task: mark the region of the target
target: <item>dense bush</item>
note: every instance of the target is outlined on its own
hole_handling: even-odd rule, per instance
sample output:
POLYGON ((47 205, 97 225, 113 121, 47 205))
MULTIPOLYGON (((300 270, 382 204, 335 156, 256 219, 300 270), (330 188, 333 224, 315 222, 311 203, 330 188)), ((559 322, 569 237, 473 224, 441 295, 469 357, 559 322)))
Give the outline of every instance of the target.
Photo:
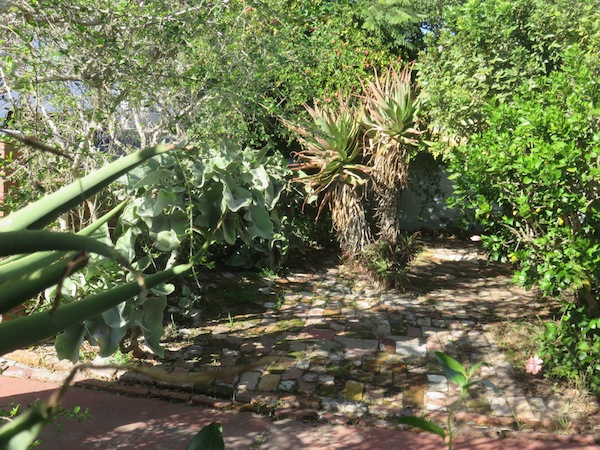
MULTIPOLYGON (((597 197, 600 186, 600 91, 597 83, 600 67, 598 55, 587 55, 576 46, 564 52, 562 70, 536 79, 535 88, 524 86, 516 91, 510 103, 504 103, 497 97, 483 110, 486 115, 486 131, 470 136, 468 143, 456 149, 451 165, 458 203, 475 210, 477 220, 487 230, 483 242, 493 258, 509 260, 516 264, 515 281, 527 287, 538 286, 545 295, 565 294, 570 291, 577 293, 576 303, 586 309, 577 314, 565 314, 561 334, 576 340, 576 345, 561 358, 552 358, 546 362, 551 367, 561 366, 563 375, 571 371, 564 369, 572 364, 591 371, 591 379, 600 375, 597 357, 592 353, 584 358, 578 351, 593 343, 584 341, 592 335, 579 332, 583 325, 574 321, 587 317, 591 320, 598 316, 597 303, 600 294, 600 202, 597 197)), ((546 334, 546 348, 557 343, 555 333, 546 334)))
POLYGON ((538 286, 545 295, 561 295, 566 304, 560 321, 549 324, 541 349, 549 373, 580 380, 583 372, 596 390, 600 364, 597 353, 588 350, 596 347, 595 320, 598 316, 600 244, 599 160, 600 126, 598 77, 600 70, 597 48, 600 42, 599 2, 555 0, 472 0, 444 8, 443 26, 428 35, 428 47, 421 60, 419 77, 424 94, 424 103, 432 123, 431 130, 437 134, 438 148, 449 160, 456 188, 456 205, 472 210, 484 230, 484 244, 492 258, 512 261, 515 265, 515 282, 528 287, 538 286))

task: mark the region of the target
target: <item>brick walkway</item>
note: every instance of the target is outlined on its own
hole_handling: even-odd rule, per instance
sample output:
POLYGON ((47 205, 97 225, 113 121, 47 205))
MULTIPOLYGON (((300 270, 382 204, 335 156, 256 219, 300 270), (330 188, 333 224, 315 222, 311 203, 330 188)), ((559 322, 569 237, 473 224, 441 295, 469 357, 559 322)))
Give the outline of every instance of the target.
MULTIPOLYGON (((410 273, 411 283, 406 292, 383 291, 341 267, 295 273, 259 288, 275 294, 262 313, 234 314, 201 323, 199 327, 171 330, 164 359, 157 362, 160 369, 177 373, 191 373, 213 367, 225 367, 264 356, 272 357, 272 363, 228 379, 220 379, 208 386, 176 386, 152 381, 134 373, 94 373, 91 380, 81 380, 79 384, 141 396, 151 395, 218 407, 271 413, 273 417, 317 420, 338 424, 361 424, 380 427, 393 427, 393 418, 406 414, 425 415, 438 420, 457 397, 455 387, 448 382, 435 363, 434 351, 445 351, 467 365, 483 360, 491 365, 481 369, 480 375, 487 377, 499 388, 499 393, 483 387, 476 389, 458 417, 470 430, 529 428, 556 431, 565 415, 569 400, 558 393, 548 398, 527 396, 515 377, 513 368, 496 346, 489 332, 495 321, 543 313, 544 307, 532 294, 512 286, 507 268, 499 265, 489 265, 475 247, 456 246, 444 247, 429 247, 410 273)), ((4 376, 61 379, 65 372, 59 368, 52 373, 17 363, 8 355, 0 364, 4 376)), ((50 351, 44 361, 49 367, 55 362, 50 351)), ((220 275, 224 281, 235 279, 236 275, 225 273, 220 275)))

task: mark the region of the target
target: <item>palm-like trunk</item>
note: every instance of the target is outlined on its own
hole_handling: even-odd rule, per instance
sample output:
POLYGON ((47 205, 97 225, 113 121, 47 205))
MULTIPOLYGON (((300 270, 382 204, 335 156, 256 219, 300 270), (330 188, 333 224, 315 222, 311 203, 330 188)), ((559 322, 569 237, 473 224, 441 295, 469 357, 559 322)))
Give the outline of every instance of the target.
POLYGON ((332 193, 331 202, 331 206, 333 226, 336 230, 341 248, 346 257, 352 257, 361 252, 369 245, 373 243, 373 237, 367 216, 360 186, 352 186, 346 183, 342 183, 335 187, 332 193))
POLYGON ((400 228, 399 224, 400 202, 402 191, 406 188, 408 176, 408 153, 405 147, 396 143, 383 146, 372 153, 372 178, 374 186, 375 204, 375 216, 377 223, 379 238, 388 242, 393 245, 397 245, 400 228))

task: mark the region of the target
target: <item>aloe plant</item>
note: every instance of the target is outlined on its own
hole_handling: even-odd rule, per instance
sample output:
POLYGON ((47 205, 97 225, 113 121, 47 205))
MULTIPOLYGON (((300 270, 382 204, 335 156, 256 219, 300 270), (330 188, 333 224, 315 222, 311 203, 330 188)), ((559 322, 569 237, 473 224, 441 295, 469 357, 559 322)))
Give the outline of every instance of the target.
POLYGON ((350 257, 362 251, 373 240, 363 200, 365 186, 369 179, 369 168, 362 163, 363 158, 362 133, 356 110, 350 105, 348 100, 338 96, 336 105, 315 106, 306 108, 314 123, 314 127, 308 128, 286 124, 289 128, 295 132, 303 148, 293 155, 298 161, 291 166, 301 174, 294 180, 303 183, 306 188, 308 202, 319 200, 319 215, 326 206, 331 210, 333 226, 337 232, 342 250, 350 257))
POLYGON ((401 70, 391 67, 381 76, 376 76, 374 81, 364 85, 364 98, 363 121, 370 139, 366 150, 369 155, 376 203, 375 215, 378 223, 380 237, 385 241, 395 246, 399 235, 398 217, 401 191, 406 188, 408 179, 408 166, 420 132, 417 126, 417 114, 420 106, 411 80, 412 64, 401 70))

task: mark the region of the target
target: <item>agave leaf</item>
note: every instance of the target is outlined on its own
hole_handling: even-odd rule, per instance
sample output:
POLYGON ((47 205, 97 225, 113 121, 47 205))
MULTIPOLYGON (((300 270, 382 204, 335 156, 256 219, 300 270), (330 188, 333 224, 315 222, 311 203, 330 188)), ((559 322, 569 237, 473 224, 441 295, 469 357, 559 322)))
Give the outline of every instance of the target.
MULTIPOLYGON (((10 321, 0 323, 0 356, 16 349, 29 346, 43 339, 53 336, 66 329, 102 313, 108 309, 141 293, 141 288, 137 280, 88 297, 78 302, 62 305, 52 314, 47 311, 36 313, 29 316, 20 317, 10 321)), ((148 289, 188 270, 192 267, 192 263, 177 266, 165 271, 145 277, 145 284, 148 289)))
POLYGON ((4 256, 21 253, 30 253, 38 251, 47 251, 51 250, 68 251, 89 251, 104 256, 112 258, 120 262, 124 260, 124 257, 112 247, 98 241, 98 240, 85 236, 61 232, 55 232, 44 230, 20 230, 18 231, 0 232, 0 256, 4 256))
POLYGON ((0 220, 0 231, 14 231, 24 229, 39 229, 49 224, 62 214, 68 211, 85 199, 95 194, 128 171, 151 157, 161 154, 182 146, 169 144, 144 149, 119 159, 100 169, 19 210, 0 220))
MULTIPOLYGON (((24 277, 18 279, 8 283, 4 283, 1 287, 2 291, 0 298, 0 313, 6 312, 32 298, 40 292, 49 287, 57 284, 65 272, 67 266, 71 264, 70 259, 66 259, 33 272, 24 277)), ((80 259, 71 268, 71 274, 86 266, 86 260, 80 259)))
MULTIPOLYGON (((17 259, 7 264, 0 265, 0 284, 13 280, 44 267, 46 267, 67 255, 67 252, 39 252, 30 254, 17 259)), ((127 203, 127 200, 122 202, 110 211, 94 222, 78 232, 76 235, 85 236, 90 236, 95 232, 123 209, 127 203)))

